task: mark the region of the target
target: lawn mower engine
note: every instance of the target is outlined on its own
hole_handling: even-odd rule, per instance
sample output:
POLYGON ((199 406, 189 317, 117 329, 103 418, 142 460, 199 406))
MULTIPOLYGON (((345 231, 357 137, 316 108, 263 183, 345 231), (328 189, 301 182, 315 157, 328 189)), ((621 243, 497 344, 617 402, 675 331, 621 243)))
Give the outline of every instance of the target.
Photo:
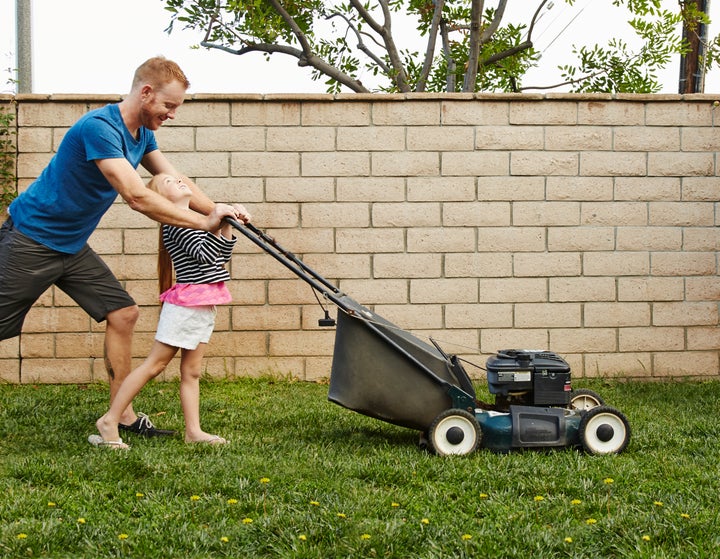
POLYGON ((566 361, 556 353, 550 351, 509 349, 499 351, 487 360, 486 367, 489 392, 495 395, 495 409, 499 411, 508 411, 511 405, 537 406, 568 406, 572 389, 570 367, 566 361))

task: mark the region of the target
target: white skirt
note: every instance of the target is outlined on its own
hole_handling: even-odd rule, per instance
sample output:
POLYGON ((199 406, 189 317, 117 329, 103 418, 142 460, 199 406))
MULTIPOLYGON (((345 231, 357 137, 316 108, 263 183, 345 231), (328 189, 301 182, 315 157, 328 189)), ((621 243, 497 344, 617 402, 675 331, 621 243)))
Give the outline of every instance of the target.
POLYGON ((155 338, 159 342, 178 348, 193 350, 201 343, 208 343, 215 326, 216 306, 208 306, 184 307, 165 302, 162 307, 155 338))

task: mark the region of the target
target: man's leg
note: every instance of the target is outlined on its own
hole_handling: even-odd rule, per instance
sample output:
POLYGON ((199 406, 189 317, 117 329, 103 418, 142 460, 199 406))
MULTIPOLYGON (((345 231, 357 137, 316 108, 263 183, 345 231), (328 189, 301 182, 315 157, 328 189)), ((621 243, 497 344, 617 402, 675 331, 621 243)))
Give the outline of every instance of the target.
MULTIPOLYGON (((139 308, 135 305, 111 311, 106 317, 106 329, 104 347, 104 356, 105 366, 109 376, 110 390, 110 402, 112 402, 123 381, 131 371, 131 352, 133 331, 139 315, 139 308)), ((123 412, 120 418, 120 423, 127 425, 134 423, 137 419, 131 403, 123 412)))

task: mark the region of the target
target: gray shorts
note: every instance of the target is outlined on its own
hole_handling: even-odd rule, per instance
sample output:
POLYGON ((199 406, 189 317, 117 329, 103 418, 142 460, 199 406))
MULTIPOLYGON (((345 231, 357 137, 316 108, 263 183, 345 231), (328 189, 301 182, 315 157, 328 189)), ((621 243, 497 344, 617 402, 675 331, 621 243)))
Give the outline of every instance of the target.
POLYGON ((165 302, 162 308, 155 338, 158 341, 173 347, 191 350, 196 349, 200 343, 208 343, 215 326, 216 308, 212 306, 185 307, 165 302))
POLYGON ((104 320, 109 312, 136 304, 104 262, 87 244, 76 254, 72 255, 58 252, 36 242, 18 231, 9 217, 0 228, 0 339, 6 339, 20 334, 25 316, 37 299, 53 284, 66 293, 97 322, 104 320))

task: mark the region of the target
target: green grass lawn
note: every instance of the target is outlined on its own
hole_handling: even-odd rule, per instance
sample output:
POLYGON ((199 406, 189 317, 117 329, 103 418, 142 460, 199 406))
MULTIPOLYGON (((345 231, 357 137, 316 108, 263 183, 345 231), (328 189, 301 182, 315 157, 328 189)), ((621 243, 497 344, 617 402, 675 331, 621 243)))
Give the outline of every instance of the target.
MULTIPOLYGON (((232 443, 221 448, 184 444, 181 437, 157 440, 126 437, 133 448, 125 453, 91 447, 86 440, 107 403, 106 386, 0 386, 0 557, 134 557, 138 558, 275 557, 320 558, 369 557, 420 558, 487 557, 491 558, 614 557, 679 558, 720 558, 720 446, 719 439, 720 383, 616 383, 576 380, 573 388, 591 388, 628 417, 633 433, 629 448, 620 455, 590 456, 573 449, 495 453, 483 449, 466 457, 437 457, 417 448, 418 433, 346 410, 327 401, 327 385, 269 379, 203 382, 200 406, 205 430, 227 437, 232 443)), ((176 383, 151 383, 136 400, 136 409, 147 412, 159 427, 183 429, 176 383)), ((478 386, 479 397, 486 399, 485 386, 478 386)))

